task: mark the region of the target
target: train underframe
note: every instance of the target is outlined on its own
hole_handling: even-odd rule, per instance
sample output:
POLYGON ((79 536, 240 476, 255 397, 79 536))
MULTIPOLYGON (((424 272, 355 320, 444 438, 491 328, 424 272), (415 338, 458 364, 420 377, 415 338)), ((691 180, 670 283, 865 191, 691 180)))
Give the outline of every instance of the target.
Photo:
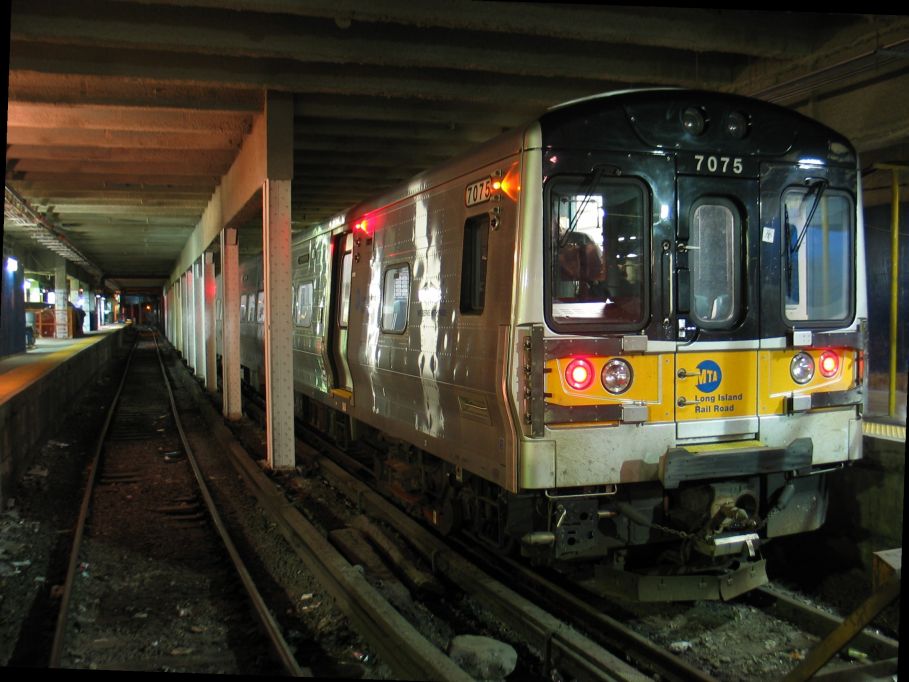
POLYGON ((803 469, 685 482, 670 490, 657 481, 607 486, 512 493, 404 441, 393 438, 319 402, 298 395, 297 413, 302 421, 329 436, 372 471, 377 487, 413 515, 421 517, 443 534, 464 533, 498 555, 522 555, 534 565, 551 568, 603 594, 650 601, 708 598, 732 598, 767 581, 761 545, 774 537, 814 530, 823 524, 827 510, 826 471, 803 469))

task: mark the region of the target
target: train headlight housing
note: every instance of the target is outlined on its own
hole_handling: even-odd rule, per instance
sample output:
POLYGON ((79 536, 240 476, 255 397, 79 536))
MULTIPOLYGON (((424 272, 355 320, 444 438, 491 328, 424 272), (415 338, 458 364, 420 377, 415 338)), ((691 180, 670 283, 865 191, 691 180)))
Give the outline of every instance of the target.
POLYGON ((581 391, 590 387, 593 382, 594 376, 593 368, 590 362, 583 358, 574 358, 568 365, 565 372, 565 377, 566 381, 571 388, 581 391))
POLYGON ((724 127, 727 134, 735 139, 740 139, 744 138, 748 131, 748 120, 745 114, 737 111, 733 111, 726 118, 724 127))
POLYGON ((681 119, 684 130, 689 133, 696 136, 701 134, 704 130, 706 126, 706 120, 702 111, 696 107, 688 107, 682 112, 681 119))
POLYGON ((822 353, 819 360, 819 369, 821 374, 826 378, 832 378, 839 372, 839 356, 833 351, 827 350, 822 353))
POLYGON ((624 360, 618 359, 612 359, 605 364, 601 373, 601 382, 605 389, 609 392, 617 395, 625 392, 631 385, 633 378, 633 371, 629 363, 624 360))
POLYGON ((800 352, 794 356, 790 364, 790 374, 793 380, 799 384, 806 384, 813 378, 815 370, 815 364, 813 359, 808 353, 800 352))

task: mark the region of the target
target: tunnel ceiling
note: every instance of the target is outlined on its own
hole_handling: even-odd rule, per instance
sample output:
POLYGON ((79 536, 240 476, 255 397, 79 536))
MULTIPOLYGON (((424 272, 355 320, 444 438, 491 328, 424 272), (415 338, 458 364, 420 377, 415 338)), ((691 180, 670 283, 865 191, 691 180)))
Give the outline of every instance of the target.
MULTIPOLYGON (((231 164, 268 88, 293 94, 295 116, 292 224, 299 227, 321 221, 346 207, 564 101, 609 90, 643 86, 684 86, 743 93, 796 108, 851 136, 864 155, 863 163, 909 160, 909 21, 906 17, 478 2, 234 0, 13 0, 11 10, 6 183, 120 288, 163 284, 223 174, 231 164)), ((868 175, 869 197, 884 196, 890 180, 881 173, 868 175)), ((24 229, 6 220, 6 233, 14 238, 24 229)))

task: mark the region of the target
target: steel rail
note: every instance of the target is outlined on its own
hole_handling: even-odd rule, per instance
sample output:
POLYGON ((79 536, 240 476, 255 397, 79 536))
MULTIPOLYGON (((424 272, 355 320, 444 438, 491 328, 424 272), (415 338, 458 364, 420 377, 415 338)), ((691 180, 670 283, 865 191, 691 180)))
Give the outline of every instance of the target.
MULTIPOLYGON (((770 603, 764 605, 756 604, 756 606, 776 617, 789 621, 798 627, 820 638, 826 636, 843 622, 845 618, 823 611, 816 607, 802 602, 768 585, 756 588, 753 592, 753 600, 766 600, 770 603)), ((865 627, 855 635, 854 645, 878 659, 884 660, 898 657, 899 641, 875 632, 865 627)))
MULTIPOLYGON (((710 682, 715 679, 664 648, 659 646, 555 584, 515 561, 508 561, 510 571, 521 578, 517 581, 526 587, 532 585, 553 595, 549 600, 565 618, 577 618, 578 614, 597 633, 596 641, 606 646, 622 649, 635 663, 667 680, 710 682)), ((364 498, 365 493, 377 494, 359 479, 350 469, 370 471, 320 434, 307 426, 298 423, 321 447, 331 453, 331 459, 310 446, 306 446, 317 460, 322 473, 339 484, 342 489, 350 487, 354 501, 361 507, 367 506, 413 542, 419 530, 420 544, 417 548, 428 547, 430 553, 423 552, 433 562, 450 551, 443 543, 380 495, 376 498, 364 498)))
POLYGON ((130 351, 118 388, 108 409, 106 417, 96 442, 78 518, 76 524, 56 625, 49 661, 49 668, 59 668, 61 659, 70 602, 80 550, 102 452, 111 423, 119 402, 130 368, 135 350, 138 344, 138 337, 130 351))
MULTIPOLYGON (((330 458, 304 441, 298 440, 316 461, 322 474, 331 481, 363 510, 368 511, 395 527, 432 564, 434 573, 442 573, 466 591, 480 597, 485 605, 517 632, 521 633, 539 647, 546 662, 563 664, 575 675, 585 679, 622 680, 650 679, 597 642, 573 630, 569 624, 560 620, 491 577, 475 565, 459 556, 441 540, 358 478, 351 470, 371 472, 343 450, 306 425, 298 421, 298 427, 330 453, 330 458)), ((661 649, 653 661, 642 652, 655 646, 629 629, 625 637, 617 637, 635 649, 637 656, 648 660, 648 667, 663 673, 675 670, 675 674, 667 675, 666 679, 711 681, 670 652, 661 649)), ((599 620, 597 627, 610 627, 606 620, 599 620)), ((625 627, 612 620, 619 629, 625 627)))
MULTIPOLYGON (((361 572, 350 564, 283 494, 252 460, 207 401, 200 399, 199 405, 210 434, 218 441, 230 462, 247 482, 250 490, 296 554, 307 566, 351 622, 352 627, 363 637, 399 679, 465 681, 472 679, 449 657, 427 639, 372 587, 361 572)), ((202 392, 197 384, 189 382, 189 390, 202 392)))
POLYGON ((182 424, 172 388, 162 357, 156 331, 154 337, 156 353, 178 432, 188 461, 191 467, 201 494, 212 522, 228 553, 253 605, 255 612, 284 668, 289 674, 298 677, 312 675, 300 667, 278 624, 268 608, 235 545, 218 511, 201 471, 182 424))
POLYGON ((455 552, 431 532, 327 457, 322 456, 317 459, 320 472, 331 480, 363 509, 394 526, 433 566, 433 571, 441 573, 467 592, 473 595, 515 631, 520 633, 543 652, 545 663, 560 666, 582 679, 620 680, 625 681, 651 679, 591 639, 574 630, 569 624, 557 618, 492 577, 455 552))
MULTIPOLYGON (((558 612, 564 617, 582 621, 598 641, 613 648, 621 649, 636 664, 658 675, 660 679, 699 682, 716 682, 715 678, 623 624, 615 618, 602 612, 593 604, 574 594, 518 561, 509 558, 497 557, 496 561, 502 562, 518 584, 525 590, 530 590, 546 599, 552 609, 558 612)), ((465 543, 458 541, 457 545, 462 551, 476 553, 465 543)))

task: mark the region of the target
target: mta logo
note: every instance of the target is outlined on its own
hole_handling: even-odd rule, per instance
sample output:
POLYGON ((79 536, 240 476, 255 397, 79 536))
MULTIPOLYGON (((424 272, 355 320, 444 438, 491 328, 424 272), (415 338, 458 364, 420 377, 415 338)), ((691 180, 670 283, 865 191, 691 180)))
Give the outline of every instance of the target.
POLYGON ((702 393, 710 393, 718 388, 722 380, 722 373, 720 368, 714 361, 708 360, 704 360, 696 366, 699 371, 697 387, 702 393))

